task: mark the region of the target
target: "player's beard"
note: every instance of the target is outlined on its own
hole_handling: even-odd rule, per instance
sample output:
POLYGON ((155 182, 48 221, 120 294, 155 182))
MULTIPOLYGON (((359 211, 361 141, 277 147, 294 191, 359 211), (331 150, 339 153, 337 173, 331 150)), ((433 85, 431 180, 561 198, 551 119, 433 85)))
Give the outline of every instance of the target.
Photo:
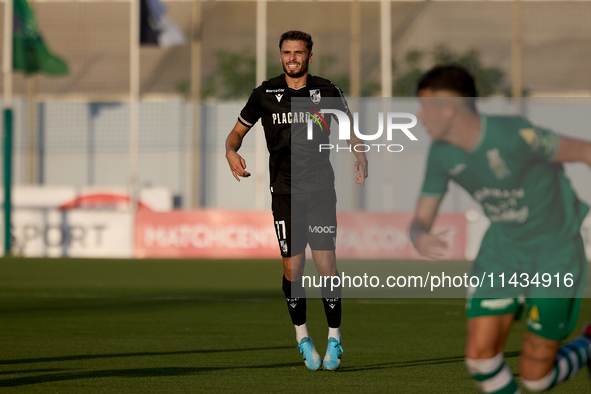
POLYGON ((296 70, 290 70, 288 69, 286 64, 282 62, 283 71, 284 69, 285 74, 292 78, 299 78, 305 75, 308 71, 308 61, 307 59, 302 62, 302 63, 300 68, 296 70))

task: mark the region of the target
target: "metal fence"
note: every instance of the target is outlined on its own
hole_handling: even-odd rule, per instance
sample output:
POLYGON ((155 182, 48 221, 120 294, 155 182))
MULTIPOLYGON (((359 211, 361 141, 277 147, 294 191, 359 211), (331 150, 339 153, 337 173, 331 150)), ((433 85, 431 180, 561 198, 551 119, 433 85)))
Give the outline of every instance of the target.
MULTIPOLYGON (((280 71, 277 48, 279 35, 290 28, 311 32, 315 43, 311 72, 329 78, 340 84, 349 96, 407 95, 416 75, 442 58, 466 62, 487 78, 487 94, 501 96, 513 93, 538 97, 591 96, 591 1, 460 1, 422 1, 402 2, 348 1, 208 1, 167 1, 169 16, 192 41, 191 45, 166 49, 142 47, 140 57, 140 84, 139 185, 167 186, 177 197, 177 206, 192 209, 197 192, 203 207, 268 208, 266 188, 266 159, 256 166, 257 179, 237 185, 225 167, 223 142, 250 90, 260 82, 261 66, 269 77, 280 71), (200 116, 196 116, 192 99, 199 98, 200 116), (198 77, 201 92, 190 91, 198 77), (238 189, 241 199, 233 198, 238 189)), ((15 76, 15 184, 97 186, 125 186, 129 183, 130 1, 32 1, 42 34, 50 49, 70 63, 71 74, 61 78, 15 76)), ((249 134, 243 149, 252 169, 257 157, 266 156, 259 140, 249 134)), ((417 192, 410 186, 409 195, 417 192)))

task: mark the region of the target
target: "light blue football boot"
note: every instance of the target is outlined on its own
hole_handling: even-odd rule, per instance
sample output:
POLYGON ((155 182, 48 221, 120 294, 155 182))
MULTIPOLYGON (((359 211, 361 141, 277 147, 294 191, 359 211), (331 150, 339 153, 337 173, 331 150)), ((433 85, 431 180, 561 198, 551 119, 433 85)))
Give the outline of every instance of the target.
POLYGON ((325 370, 336 371, 340 367, 341 363, 341 356, 343 352, 341 341, 341 337, 339 336, 338 340, 332 337, 328 341, 327 351, 323 361, 323 367, 325 370))
POLYGON ((304 363, 309 370, 316 370, 320 367, 321 363, 321 359, 319 354, 315 349, 313 340, 309 336, 302 339, 297 347, 300 352, 303 356, 304 363))

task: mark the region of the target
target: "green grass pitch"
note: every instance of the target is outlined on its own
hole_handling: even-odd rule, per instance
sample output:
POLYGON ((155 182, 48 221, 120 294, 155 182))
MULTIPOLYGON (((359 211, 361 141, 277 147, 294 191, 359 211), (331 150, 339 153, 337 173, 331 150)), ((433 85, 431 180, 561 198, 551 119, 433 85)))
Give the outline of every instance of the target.
MULTIPOLYGON (((307 371, 296 348, 295 337, 281 290, 282 267, 279 261, 95 260, 67 259, 1 259, 0 264, 0 392, 5 393, 191 393, 199 392, 255 393, 477 393, 465 369, 462 356, 465 339, 464 303, 462 299, 345 299, 343 305, 343 367, 337 372, 307 371)), ((327 330, 321 300, 311 298, 308 302, 308 325, 322 357, 325 351, 327 330)), ((506 346, 507 362, 514 372, 518 373, 518 352, 525 323, 517 322, 506 346)), ((555 394, 591 392, 591 383, 584 369, 572 380, 554 390, 555 394)), ((584 299, 578 325, 571 338, 576 337, 585 321, 591 319, 591 301, 584 299)))

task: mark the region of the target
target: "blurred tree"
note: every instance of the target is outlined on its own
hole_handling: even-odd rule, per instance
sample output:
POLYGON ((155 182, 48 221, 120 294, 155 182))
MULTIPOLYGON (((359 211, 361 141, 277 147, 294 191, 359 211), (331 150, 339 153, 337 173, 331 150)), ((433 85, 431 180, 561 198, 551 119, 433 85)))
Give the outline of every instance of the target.
MULTIPOLYGON (((452 51, 444 45, 438 45, 429 54, 432 59, 432 65, 457 64, 466 68, 474 76, 478 93, 482 97, 489 96, 497 93, 504 94, 507 88, 503 85, 505 75, 504 71, 496 67, 488 67, 484 66, 481 60, 479 52, 475 50, 469 50, 463 53, 457 53, 452 51)), ((417 82, 420 77, 427 69, 422 67, 424 60, 427 56, 423 51, 411 50, 405 56, 405 70, 393 83, 393 96, 404 97, 414 96, 417 82)), ((396 66, 393 71, 397 73, 396 66)))
MULTIPOLYGON (((212 98, 227 100, 248 98, 256 84, 256 60, 254 55, 247 51, 241 52, 217 51, 216 56, 218 67, 216 73, 206 78, 203 87, 202 95, 203 99, 212 98)), ((346 92, 350 88, 347 74, 332 74, 328 71, 332 68, 335 59, 330 56, 322 56, 310 64, 310 73, 328 78, 346 92)), ((275 52, 268 55, 267 64, 267 77, 270 78, 282 74, 283 70, 275 52)), ((175 91, 188 100, 190 93, 190 80, 182 80, 176 84, 175 91)))
POLYGON ((350 83, 348 74, 341 73, 335 74, 330 71, 333 67, 334 61, 335 63, 335 58, 329 55, 324 55, 316 58, 310 66, 310 73, 330 80, 330 81, 336 85, 346 94, 348 94, 350 89, 350 83))
POLYGON ((222 99, 228 99, 248 97, 255 85, 256 71, 256 61, 254 56, 247 51, 236 53, 225 51, 218 51, 216 55, 218 66, 218 80, 216 96, 222 99))
MULTIPOLYGON (((429 56, 432 60, 431 64, 448 64, 455 63, 467 68, 475 77, 478 92, 480 96, 489 96, 496 93, 506 95, 509 90, 503 85, 505 74, 500 68, 483 66, 479 52, 475 50, 469 50, 463 53, 454 52, 444 45, 438 45, 429 53, 417 50, 409 50, 404 57, 404 69, 400 71, 397 61, 392 61, 393 73, 398 76, 393 83, 393 96, 398 97, 407 97, 414 96, 417 81, 427 68, 423 65, 429 56)), ((215 54, 218 65, 216 73, 206 78, 203 85, 202 98, 210 98, 227 100, 248 98, 256 84, 256 60, 252 52, 247 51, 239 52, 219 51, 215 54)), ((316 57, 310 68, 310 73, 327 78, 340 87, 348 95, 350 86, 348 74, 331 72, 335 61, 334 57, 327 55, 316 57)), ((267 60, 267 75, 269 79, 284 72, 277 58, 277 54, 270 53, 267 60)), ((362 84, 361 97, 376 96, 380 94, 380 82, 366 81, 362 84)), ((190 80, 181 80, 175 87, 176 92, 188 100, 190 96, 190 80)))
MULTIPOLYGON (((217 72, 209 77, 205 78, 202 91, 202 99, 210 98, 231 99, 248 97, 255 85, 256 73, 256 64, 255 57, 247 51, 240 52, 218 51, 215 55, 218 66, 217 72)), ((175 91, 186 99, 190 99, 190 80, 186 79, 178 82, 175 87, 175 91)))

